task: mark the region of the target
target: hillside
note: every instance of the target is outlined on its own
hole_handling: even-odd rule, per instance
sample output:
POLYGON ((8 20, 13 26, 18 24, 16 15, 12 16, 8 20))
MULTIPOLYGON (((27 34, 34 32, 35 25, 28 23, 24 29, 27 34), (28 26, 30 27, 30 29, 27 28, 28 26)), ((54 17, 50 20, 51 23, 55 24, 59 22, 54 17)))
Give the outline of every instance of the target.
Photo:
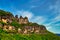
POLYGON ((60 40, 60 37, 56 36, 56 35, 51 33, 45 34, 29 34, 31 35, 25 34, 27 35, 19 34, 12 34, 5 32, 7 31, 2 31, 0 28, 0 40, 60 40))
POLYGON ((31 23, 31 22, 30 23, 27 17, 24 18, 20 17, 20 19, 22 18, 22 20, 20 21, 20 20, 18 21, 18 17, 16 16, 15 18, 12 13, 9 12, 6 12, 6 11, 0 10, 0 40, 60 40, 60 37, 56 36, 56 35, 50 32, 45 27, 44 25, 40 25, 36 23, 31 23), (24 22, 21 22, 23 20, 24 22), (22 24, 22 23, 24 23, 22 24), (12 20, 13 19, 13 20, 12 20), (26 20, 26 21, 25 20, 26 20), (19 23, 20 22, 20 23, 19 23), (25 24, 24 24, 25 23, 25 24))
POLYGON ((1 10, 0 11, 0 16, 13 16, 13 14, 9 12, 1 10))

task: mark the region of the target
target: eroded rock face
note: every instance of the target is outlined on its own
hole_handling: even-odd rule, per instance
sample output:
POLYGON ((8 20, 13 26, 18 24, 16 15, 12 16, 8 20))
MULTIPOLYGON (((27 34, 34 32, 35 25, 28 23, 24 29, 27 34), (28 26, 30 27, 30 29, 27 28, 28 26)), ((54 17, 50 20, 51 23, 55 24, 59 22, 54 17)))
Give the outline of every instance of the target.
POLYGON ((5 23, 10 23, 14 20, 11 18, 13 17, 9 18, 5 16, 4 16, 0 18, 0 22, 1 21, 5 23))
POLYGON ((19 24, 27 24, 29 22, 27 17, 23 18, 21 15, 19 19, 19 24))
MULTIPOLYGON (((33 26, 24 26, 24 28, 23 29, 19 28, 17 29, 17 33, 24 34, 29 34, 33 33, 40 34, 44 34, 46 29, 45 27, 33 26)), ((6 25, 4 25, 3 30, 9 31, 13 31, 16 30, 14 26, 6 25)))
POLYGON ((13 26, 8 25, 4 25, 3 30, 10 31, 14 31, 15 29, 15 27, 13 26))
POLYGON ((4 25, 3 30, 9 31, 8 30, 8 26, 6 25, 4 25))
POLYGON ((24 34, 29 34, 34 33, 39 34, 40 33, 44 33, 44 30, 46 30, 43 26, 42 28, 38 26, 25 26, 23 30, 23 32, 21 28, 20 32, 21 30, 23 33, 24 34))
POLYGON ((23 32, 23 34, 27 34, 28 32, 28 30, 26 28, 23 32))
POLYGON ((7 23, 7 19, 2 19, 2 22, 7 23))
POLYGON ((22 29, 20 28, 18 28, 18 33, 22 33, 22 29))
POLYGON ((15 30, 14 26, 10 26, 9 24, 9 30, 15 30))

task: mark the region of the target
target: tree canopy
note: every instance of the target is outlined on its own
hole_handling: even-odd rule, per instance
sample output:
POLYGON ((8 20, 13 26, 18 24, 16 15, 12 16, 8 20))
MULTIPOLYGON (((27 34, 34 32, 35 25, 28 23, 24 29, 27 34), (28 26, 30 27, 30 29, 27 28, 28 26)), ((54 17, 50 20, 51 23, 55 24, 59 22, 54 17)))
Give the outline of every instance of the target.
POLYGON ((1 10, 0 11, 0 16, 12 16, 14 15, 10 12, 5 11, 1 10))

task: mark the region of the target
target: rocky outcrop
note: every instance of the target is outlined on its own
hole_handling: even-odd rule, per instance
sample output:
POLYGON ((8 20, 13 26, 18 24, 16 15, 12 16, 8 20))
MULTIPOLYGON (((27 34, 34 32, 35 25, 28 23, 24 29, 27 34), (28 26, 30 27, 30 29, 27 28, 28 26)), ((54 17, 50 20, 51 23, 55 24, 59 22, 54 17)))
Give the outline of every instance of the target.
POLYGON ((16 29, 17 33, 21 33, 21 34, 31 34, 31 33, 37 33, 38 34, 42 33, 42 34, 45 33, 45 30, 46 30, 45 26, 40 25, 36 23, 29 22, 28 17, 22 17, 21 15, 19 18, 17 14, 15 17, 10 12, 5 12, 5 11, 0 10, 0 22, 1 24, 0 24, 0 28, 2 28, 3 30, 6 30, 6 31, 15 31, 16 29), (3 26, 1 22, 5 23, 3 26), (17 28, 17 25, 19 24, 19 27, 17 28), (11 22, 14 26, 11 25, 11 22), (16 22, 17 24, 14 24, 16 22), (13 22, 13 23, 12 22, 13 22), (22 25, 22 26, 21 25, 22 25), (21 27, 20 26, 21 26, 21 27))
POLYGON ((4 25, 3 28, 3 30, 10 31, 14 31, 15 29, 15 27, 13 26, 8 25, 4 25))
POLYGON ((27 17, 23 18, 21 15, 19 19, 19 24, 27 24, 29 22, 27 17))
POLYGON ((24 26, 24 28, 22 29, 18 28, 18 33, 27 34, 35 33, 38 34, 45 33, 46 29, 45 27, 33 26, 24 26), (41 33, 41 31, 42 31, 42 32, 41 33))
POLYGON ((20 34, 30 34, 34 33, 38 34, 42 34, 46 33, 45 30, 46 32, 46 28, 43 26, 39 27, 41 26, 25 26, 21 28, 17 28, 16 30, 16 27, 9 25, 4 25, 2 28, 2 24, 0 24, 0 28, 1 28, 6 31, 8 32, 12 31, 13 33, 15 31, 20 34))

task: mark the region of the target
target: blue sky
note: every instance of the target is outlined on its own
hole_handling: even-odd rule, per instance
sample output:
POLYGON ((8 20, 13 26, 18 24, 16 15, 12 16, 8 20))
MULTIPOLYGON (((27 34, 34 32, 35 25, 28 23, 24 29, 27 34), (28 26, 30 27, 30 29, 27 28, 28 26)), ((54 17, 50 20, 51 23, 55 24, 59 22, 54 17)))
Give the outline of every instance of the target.
POLYGON ((14 14, 12 15, 16 15, 16 14, 20 16, 21 14, 23 17, 27 16, 29 20, 29 21, 38 23, 39 24, 45 25, 47 29, 48 30, 54 33, 60 33, 60 0, 0 0, 0 9, 11 12, 12 13, 14 14))

